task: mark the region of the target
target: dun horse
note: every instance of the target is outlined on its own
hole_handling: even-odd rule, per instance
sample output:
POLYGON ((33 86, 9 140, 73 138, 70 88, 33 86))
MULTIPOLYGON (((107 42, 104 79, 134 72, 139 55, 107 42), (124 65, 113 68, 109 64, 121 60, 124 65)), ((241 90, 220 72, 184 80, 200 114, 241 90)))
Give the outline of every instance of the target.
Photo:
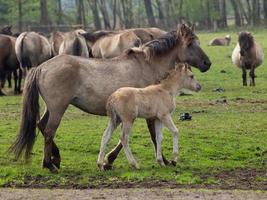
POLYGON ((231 36, 229 35, 227 35, 223 38, 216 38, 212 39, 209 43, 209 46, 229 46, 231 41, 231 36))
POLYGON ((79 34, 85 33, 85 31, 80 29, 78 30, 77 30, 70 32, 64 34, 63 40, 61 44, 59 49, 59 53, 60 55, 63 54, 73 55, 85 57, 89 58, 89 50, 86 42, 84 38, 79 34))
POLYGON ((59 54, 60 45, 61 45, 64 39, 66 33, 57 31, 56 32, 52 32, 50 37, 49 38, 49 43, 50 41, 53 56, 55 56, 59 54))
MULTIPOLYGON (((186 62, 191 65, 196 67, 202 72, 209 70, 211 63, 207 56, 200 47, 198 39, 192 30, 187 26, 183 24, 173 31, 165 35, 161 38, 150 42, 137 49, 130 49, 120 56, 110 60, 102 59, 88 59, 80 57, 68 55, 60 55, 53 58, 44 63, 37 68, 33 68, 29 73, 25 82, 21 123, 20 130, 16 140, 11 147, 17 158, 25 151, 25 158, 28 159, 30 155, 36 136, 36 128, 37 124, 44 137, 44 154, 43 167, 47 168, 52 172, 56 172, 60 166, 60 157, 59 150, 54 141, 54 137, 63 115, 69 104, 73 105, 88 113, 99 115, 106 115, 106 103, 109 96, 120 87, 144 87, 156 83, 157 80, 165 75, 169 70, 174 69, 176 62, 186 62), (38 121, 39 112, 39 93, 45 102, 46 108, 42 118, 38 121)), ((108 160, 104 167, 106 169, 111 168, 113 162, 122 148, 120 141, 113 151, 108 156, 108 160)), ((154 119, 147 120, 154 146, 156 147, 155 126, 154 119)), ((163 156, 164 163, 169 163, 163 156)))
POLYGON ((263 58, 264 56, 262 48, 260 47, 258 43, 256 43, 251 33, 247 32, 241 32, 238 39, 238 43, 233 51, 232 56, 232 60, 235 65, 242 69, 242 72, 243 86, 247 86, 247 74, 246 70, 250 70, 250 86, 255 86, 255 69, 262 64, 263 58))
POLYGON ((15 49, 17 57, 20 63, 21 68, 26 68, 36 67, 40 64, 49 59, 52 57, 52 53, 50 44, 47 39, 47 38, 37 33, 33 32, 23 32, 25 33, 21 33, 16 42, 15 49))
POLYGON ((131 152, 128 141, 130 132, 135 119, 138 118, 143 118, 148 119, 155 118, 156 138, 157 147, 156 154, 156 159, 161 166, 165 166, 161 153, 161 143, 163 139, 162 130, 162 125, 168 128, 173 134, 173 159, 172 163, 176 164, 178 155, 178 131, 172 119, 171 114, 175 109, 176 107, 175 97, 181 89, 189 89, 198 92, 201 88, 200 84, 195 79, 189 67, 185 65, 180 65, 178 68, 170 72, 169 76, 161 81, 160 84, 148 86, 144 88, 124 87, 117 90, 108 98, 106 107, 108 115, 110 119, 102 138, 100 150, 97 163, 100 169, 104 171, 104 156, 106 147, 113 133, 120 123, 122 123, 122 129, 120 139, 129 163, 133 168, 139 169, 139 165, 134 158, 131 152))

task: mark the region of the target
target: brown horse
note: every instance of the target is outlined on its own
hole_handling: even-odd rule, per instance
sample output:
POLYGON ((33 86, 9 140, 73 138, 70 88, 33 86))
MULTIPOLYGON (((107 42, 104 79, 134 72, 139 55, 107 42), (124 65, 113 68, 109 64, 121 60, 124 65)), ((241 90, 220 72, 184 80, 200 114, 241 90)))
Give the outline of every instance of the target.
POLYGON ((16 56, 15 51, 15 46, 16 38, 11 36, 5 35, 0 34, 0 83, 0 95, 4 95, 3 91, 2 90, 4 87, 6 76, 11 75, 12 72, 14 76, 15 84, 14 93, 17 94, 21 93, 21 88, 22 72, 20 68, 19 67, 19 63, 16 56), (19 76, 18 78, 17 70, 19 70, 19 76))
POLYGON ((4 26, 0 31, 0 34, 8 35, 12 36, 13 34, 11 30, 12 29, 12 25, 6 25, 8 26, 4 26))
POLYGON ((255 86, 255 69, 262 64, 263 58, 264 56, 262 48, 260 47, 258 43, 256 43, 251 33, 247 32, 241 32, 238 39, 238 43, 233 51, 232 56, 232 60, 235 65, 242 69, 242 72, 243 86, 247 86, 247 74, 246 70, 250 70, 250 86, 255 86))
MULTIPOLYGON (((43 167, 47 168, 52 172, 56 172, 60 166, 60 156, 59 151, 53 139, 62 117, 69 104, 73 105, 88 113, 99 115, 106 115, 106 102, 108 98, 113 92, 119 88, 128 86, 141 88, 155 83, 159 78, 164 76, 169 70, 174 69, 176 62, 186 62, 204 72, 210 68, 211 64, 210 60, 200 47, 198 39, 192 30, 187 26, 183 24, 173 31, 156 40, 150 42, 139 48, 130 49, 120 56, 113 59, 88 59, 76 56, 64 55, 57 56, 49 60, 38 67, 31 70, 28 74, 24 89, 24 97, 20 130, 16 140, 11 148, 17 159, 25 149, 25 158, 28 159, 30 155, 36 136, 35 131, 39 114, 39 105, 38 98, 40 94, 45 101, 46 109, 42 117, 38 123, 38 126, 44 137, 45 144, 44 153, 43 167)), ((108 156, 108 161, 105 165, 105 169, 109 169, 123 146, 120 141, 115 148, 108 156)), ((156 142, 154 124, 154 118, 148 120, 152 140, 156 149, 156 142)), ((165 163, 169 162, 163 157, 165 163)))
POLYGON ((36 67, 40 64, 49 59, 52 57, 52 52, 50 44, 47 38, 35 32, 25 32, 20 34, 16 41, 15 49, 17 57, 20 63, 21 68, 26 68, 36 67))
POLYGON ((161 152, 161 143, 163 138, 162 131, 162 125, 166 126, 173 134, 173 159, 172 163, 176 165, 178 154, 178 131, 172 119, 171 114, 176 109, 176 103, 175 98, 181 89, 189 89, 198 92, 202 88, 193 75, 190 68, 185 65, 181 64, 176 69, 171 71, 169 75, 158 84, 148 86, 144 88, 124 87, 117 90, 107 99, 107 114, 110 118, 109 123, 102 137, 101 145, 97 163, 100 169, 104 171, 104 161, 105 149, 113 133, 120 123, 122 124, 122 129, 120 138, 127 158, 130 165, 139 170, 139 166, 132 154, 128 142, 131 129, 136 118, 143 118, 147 119, 156 118, 156 134, 157 146, 156 157, 158 162, 161 166, 165 166, 161 152))
POLYGON ((80 35, 86 32, 85 31, 81 29, 80 29, 70 32, 64 34, 63 40, 60 46, 59 51, 59 55, 65 54, 72 55, 80 56, 89 58, 89 50, 86 42, 83 36, 80 35))

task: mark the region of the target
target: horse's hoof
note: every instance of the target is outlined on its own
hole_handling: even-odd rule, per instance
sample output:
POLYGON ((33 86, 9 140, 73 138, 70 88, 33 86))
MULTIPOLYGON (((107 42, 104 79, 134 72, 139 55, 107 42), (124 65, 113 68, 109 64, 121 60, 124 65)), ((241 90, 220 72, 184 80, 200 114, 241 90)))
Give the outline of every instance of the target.
POLYGON ((161 167, 165 167, 166 166, 164 162, 162 161, 164 160, 157 160, 157 161, 161 167))
POLYGON ((60 169, 60 165, 61 159, 56 157, 53 157, 51 160, 52 164, 54 165, 59 169, 60 169))
POLYGON ((166 166, 171 165, 171 161, 167 160, 168 159, 163 159, 163 161, 166 166))
POLYGON ((108 163, 104 163, 102 166, 105 171, 112 170, 112 165, 108 163))
POLYGON ((0 92, 0 96, 6 96, 6 94, 1 91, 0 92))
POLYGON ((56 174, 60 171, 59 170, 53 163, 52 165, 49 169, 51 173, 56 174))
POLYGON ((133 163, 129 165, 131 166, 131 168, 138 170, 140 169, 140 167, 137 163, 133 163))

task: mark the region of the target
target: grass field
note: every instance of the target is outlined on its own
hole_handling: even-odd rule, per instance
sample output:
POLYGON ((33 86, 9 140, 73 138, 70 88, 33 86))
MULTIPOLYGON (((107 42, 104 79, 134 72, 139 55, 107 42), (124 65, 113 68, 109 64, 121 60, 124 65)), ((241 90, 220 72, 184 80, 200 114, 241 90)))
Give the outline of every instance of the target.
MULTIPOLYGON (((199 93, 195 93, 191 96, 183 96, 177 97, 177 108, 172 117, 180 130, 179 141, 180 146, 179 161, 176 167, 169 167, 161 168, 156 162, 152 145, 144 120, 137 120, 131 135, 130 145, 135 156, 141 167, 140 171, 130 169, 123 151, 115 162, 113 171, 101 172, 97 168, 96 163, 101 137, 107 123, 107 118, 87 114, 71 106, 66 113, 57 132, 56 141, 61 151, 62 163, 60 173, 55 175, 41 168, 41 164, 43 149, 43 137, 39 133, 34 149, 31 164, 26 164, 21 161, 15 162, 13 155, 7 154, 6 151, 14 139, 18 129, 21 105, 21 97, 11 95, 0 98, 0 186, 51 187, 75 187, 79 188, 96 187, 117 187, 133 185, 181 185, 185 187, 245 188, 267 189, 267 67, 266 61, 256 72, 256 87, 243 87, 241 80, 241 71, 232 64, 230 57, 237 40, 237 32, 231 32, 232 44, 228 47, 210 47, 206 45, 211 38, 228 34, 224 32, 217 33, 199 33, 202 47, 209 56, 213 64, 208 72, 203 74, 194 69, 196 76, 203 86, 203 90, 199 93), (193 117, 193 121, 179 121, 179 115, 183 112, 190 112, 193 117), (225 88, 225 92, 221 93, 211 91, 219 87, 225 88), (227 73, 220 73, 223 69, 227 73)), ((170 159, 172 155, 172 135, 164 129, 163 152, 170 159)), ((266 30, 254 30, 255 38, 262 45, 266 56, 267 50, 266 30)), ((117 143, 119 135, 117 131, 109 145, 108 151, 117 143)))

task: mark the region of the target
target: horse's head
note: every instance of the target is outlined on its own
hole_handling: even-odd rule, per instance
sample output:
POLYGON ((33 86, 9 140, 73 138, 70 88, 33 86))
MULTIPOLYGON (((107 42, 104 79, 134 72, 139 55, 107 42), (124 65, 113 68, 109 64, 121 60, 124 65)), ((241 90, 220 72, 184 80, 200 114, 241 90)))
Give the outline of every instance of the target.
POLYGON ((195 34, 194 32, 194 28, 193 27, 191 28, 184 24, 177 26, 177 33, 179 42, 178 57, 178 61, 176 62, 185 62, 192 66, 197 67, 201 72, 205 72, 210 69, 211 63, 211 62, 208 57, 201 48, 200 45, 198 38, 195 34))
POLYGON ((240 53, 241 57, 246 57, 246 53, 248 53, 250 49, 253 45, 254 41, 253 36, 252 37, 251 33, 247 32, 241 32, 240 31, 238 40, 240 48, 240 53))
POLYGON ((3 27, 1 31, 0 32, 2 34, 8 35, 12 35, 12 30, 11 32, 12 26, 13 25, 8 25, 4 27, 3 27))

